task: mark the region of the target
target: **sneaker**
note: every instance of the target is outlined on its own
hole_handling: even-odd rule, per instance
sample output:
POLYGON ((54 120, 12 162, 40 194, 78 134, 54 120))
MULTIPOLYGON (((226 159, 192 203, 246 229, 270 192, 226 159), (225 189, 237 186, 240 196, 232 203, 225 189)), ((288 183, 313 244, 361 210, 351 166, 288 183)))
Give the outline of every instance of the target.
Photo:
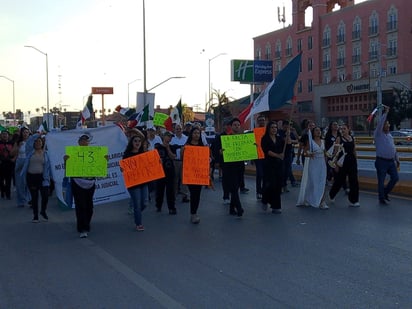
POLYGON ((360 203, 358 202, 354 203, 350 203, 349 206, 350 207, 360 207, 360 203))
POLYGON ((241 209, 237 211, 237 218, 241 218, 243 215, 244 211, 245 210, 241 209))
POLYGON ((224 205, 229 205, 230 203, 230 199, 224 199, 223 202, 224 205))
POLYGON ((288 186, 284 186, 282 189, 283 194, 284 193, 286 193, 290 192, 288 188, 286 187, 288 186))
POLYGON ((38 216, 34 216, 32 220, 32 223, 38 223, 39 221, 39 220, 38 216))
POLYGON ((87 238, 88 237, 88 233, 86 232, 81 232, 80 234, 80 238, 87 238))
POLYGON ((268 204, 266 203, 262 203, 262 210, 265 212, 267 212, 268 208, 268 204))
POLYGON ((262 198, 262 194, 261 193, 257 193, 256 198, 257 200, 261 200, 262 198))
POLYGON ((328 205, 324 202, 319 206, 320 209, 325 210, 329 209, 328 205))
POLYGON ((390 202, 390 200, 387 193, 386 195, 385 193, 384 199, 385 201, 390 202))
POLYGON ((280 209, 272 209, 272 213, 275 214, 281 214, 282 212, 282 210, 280 209))
POLYGON ((196 224, 198 224, 200 221, 200 219, 198 215, 196 214, 192 214, 191 217, 191 223, 196 224))
POLYGON ((136 226, 136 231, 140 231, 139 232, 146 230, 145 229, 143 225, 140 225, 136 226))
POLYGON ((182 200, 182 203, 186 203, 190 202, 190 199, 186 196, 184 196, 182 200))
POLYGON ((241 188, 240 191, 240 193, 245 194, 250 191, 249 190, 248 188, 241 188))
POLYGON ((379 203, 382 205, 389 205, 389 203, 384 199, 379 199, 379 203))
POLYGON ((40 212, 41 218, 42 216, 43 221, 48 221, 48 214, 47 216, 46 212, 40 212))
POLYGON ((299 184, 297 183, 292 183, 292 187, 299 187, 299 184))
POLYGON ((175 209, 170 209, 169 211, 169 215, 176 215, 177 214, 177 210, 175 209))
POLYGON ((331 198, 329 195, 329 202, 332 204, 336 203, 335 202, 335 198, 331 198))

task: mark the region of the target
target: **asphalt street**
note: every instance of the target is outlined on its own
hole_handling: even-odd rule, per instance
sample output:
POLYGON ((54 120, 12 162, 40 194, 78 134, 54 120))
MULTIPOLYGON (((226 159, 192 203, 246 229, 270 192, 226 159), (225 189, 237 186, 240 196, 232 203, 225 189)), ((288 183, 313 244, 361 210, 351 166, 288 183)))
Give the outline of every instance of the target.
POLYGON ((282 215, 263 212, 261 205, 255 198, 253 177, 247 176, 246 183, 251 192, 240 195, 245 212, 241 220, 229 215, 227 205, 223 205, 221 183, 215 182, 215 190, 203 189, 199 211, 201 223, 195 226, 189 222, 189 204, 177 202, 177 216, 169 216, 165 204, 162 213, 156 213, 153 203, 143 212, 144 233, 135 231, 127 200, 95 207, 91 233, 87 239, 80 239, 75 229, 75 211, 60 209, 53 196, 49 204, 49 222, 33 223, 31 211, 28 207, 18 209, 13 201, 0 200, 0 268, 0 308, 412 308, 412 204, 410 199, 392 197, 390 205, 380 206, 375 193, 362 192, 360 198, 361 208, 349 208, 344 192, 337 196, 335 205, 331 205, 329 210, 295 207, 299 188, 292 188, 282 195, 283 207, 282 215))

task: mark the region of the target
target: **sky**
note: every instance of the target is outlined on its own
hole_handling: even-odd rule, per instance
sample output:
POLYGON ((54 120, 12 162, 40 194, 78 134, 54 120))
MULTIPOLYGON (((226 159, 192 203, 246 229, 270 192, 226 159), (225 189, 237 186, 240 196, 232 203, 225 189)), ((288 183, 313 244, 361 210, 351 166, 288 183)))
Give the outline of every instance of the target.
MULTIPOLYGON (((49 82, 49 109, 55 107, 71 111, 82 110, 92 87, 114 87, 114 95, 104 95, 104 108, 113 110, 117 105, 136 107, 136 92, 142 92, 144 75, 143 38, 143 0, 2 0, 0 15, 0 75, 14 80, 15 96, 15 108, 34 115, 37 109, 47 106, 46 57, 43 53, 47 53, 49 82), (34 46, 41 52, 23 46, 34 46)), ((172 77, 186 77, 178 79, 173 78, 155 88, 155 104, 164 108, 178 103, 179 99, 196 110, 203 111, 208 98, 209 86, 209 64, 211 87, 227 94, 233 100, 250 94, 250 86, 230 81, 230 60, 235 59, 254 59, 253 38, 260 35, 282 28, 283 24, 278 21, 277 7, 285 6, 286 24, 292 23, 291 0, 259 0, 259 7, 253 8, 255 1, 213 0, 204 1, 182 0, 145 0, 146 28, 146 88, 150 89, 172 77)), ((0 78, 0 114, 13 110, 13 83, 4 78, 0 78)), ((101 110, 102 99, 100 95, 93 95, 94 110, 101 110)))

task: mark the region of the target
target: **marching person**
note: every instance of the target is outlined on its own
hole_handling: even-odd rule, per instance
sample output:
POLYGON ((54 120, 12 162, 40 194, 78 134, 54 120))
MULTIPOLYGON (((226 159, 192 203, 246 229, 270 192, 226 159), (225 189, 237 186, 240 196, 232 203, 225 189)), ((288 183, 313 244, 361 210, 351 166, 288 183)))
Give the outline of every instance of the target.
POLYGON ((272 209, 272 213, 279 214, 281 213, 281 194, 283 182, 283 165, 285 140, 278 134, 278 124, 274 121, 270 121, 266 126, 265 134, 263 136, 261 140, 261 145, 265 156, 264 159, 264 183, 262 199, 263 206, 263 210, 267 211, 267 203, 269 203, 272 209))
POLYGON ((335 196, 344 185, 348 176, 349 187, 348 198, 350 207, 360 207, 359 198, 359 193, 358 170, 354 138, 350 134, 350 130, 347 124, 343 124, 341 127, 341 135, 336 139, 336 144, 341 144, 343 151, 337 158, 334 177, 334 181, 329 194, 330 201, 333 203, 335 200, 335 196))
POLYGON ((375 167, 377 172, 378 184, 379 203, 386 206, 390 200, 389 198, 389 194, 393 189, 399 179, 397 168, 401 166, 392 135, 390 133, 390 124, 387 120, 387 116, 390 108, 384 105, 384 111, 380 118, 378 119, 376 128, 374 132, 374 138, 376 149, 376 156, 375 167), (385 180, 387 174, 391 177, 385 187, 385 180))
POLYGON ((27 186, 30 192, 33 211, 33 218, 32 222, 35 223, 39 222, 38 201, 40 191, 41 203, 41 207, 40 214, 43 220, 48 221, 48 216, 46 212, 47 208, 49 194, 51 167, 49 157, 47 153, 44 149, 44 140, 39 136, 34 140, 33 149, 27 156, 21 171, 20 177, 25 177, 27 182, 27 186))
MULTIPOLYGON (((142 212, 146 207, 146 202, 148 193, 147 184, 148 183, 144 183, 128 188, 129 193, 131 202, 133 209, 134 220, 135 226, 136 231, 144 231, 144 227, 142 223, 142 212)), ((144 148, 144 142, 145 138, 143 133, 139 130, 135 129, 137 131, 134 136, 131 137, 128 143, 124 152, 123 159, 129 158, 143 153, 145 152, 144 148)), ((122 168, 120 172, 123 172, 122 168)))
MULTIPOLYGON (((80 238, 87 238, 91 228, 91 222, 93 214, 93 210, 94 206, 93 201, 93 196, 95 191, 96 185, 96 178, 92 177, 71 177, 71 187, 74 200, 75 204, 76 220, 77 224, 77 230, 80 234, 80 238)), ((83 147, 88 146, 92 138, 89 134, 82 134, 78 140, 78 145, 83 147)), ((68 155, 64 155, 64 161, 66 162, 69 157, 68 155)))

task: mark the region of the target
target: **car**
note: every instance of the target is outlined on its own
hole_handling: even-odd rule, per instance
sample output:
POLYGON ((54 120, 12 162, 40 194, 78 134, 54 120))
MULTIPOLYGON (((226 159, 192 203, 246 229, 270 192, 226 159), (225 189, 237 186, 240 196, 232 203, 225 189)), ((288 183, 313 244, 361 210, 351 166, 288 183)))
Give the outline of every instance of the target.
POLYGON ((412 133, 410 133, 403 131, 392 131, 390 132, 394 139, 395 145, 412 145, 412 133))

